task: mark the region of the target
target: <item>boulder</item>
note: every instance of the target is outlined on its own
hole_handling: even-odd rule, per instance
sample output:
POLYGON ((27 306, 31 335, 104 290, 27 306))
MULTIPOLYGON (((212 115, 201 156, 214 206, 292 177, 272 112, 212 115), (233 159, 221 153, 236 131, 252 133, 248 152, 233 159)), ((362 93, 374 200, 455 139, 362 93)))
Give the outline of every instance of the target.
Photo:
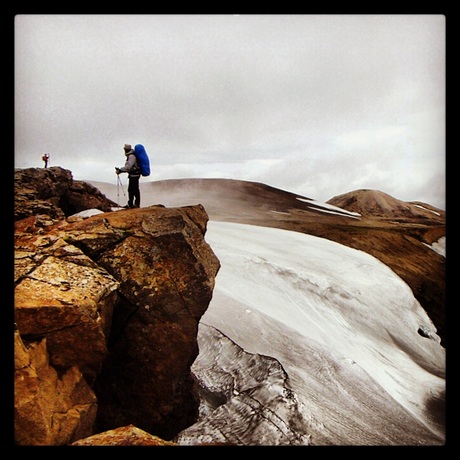
POLYGON ((198 415, 198 398, 190 368, 198 353, 197 336, 199 321, 209 305, 220 263, 205 239, 208 216, 202 205, 181 208, 167 208, 160 206, 103 213, 73 222, 52 219, 48 222, 49 215, 33 215, 16 222, 15 241, 15 316, 18 363, 15 374, 15 440, 19 445, 64 445, 94 434, 131 425, 168 441, 185 427, 193 423, 198 415), (70 397, 73 387, 84 388, 82 399, 70 397))
POLYGON ((119 301, 114 309, 108 358, 104 362, 94 388, 98 398, 99 409, 96 425, 97 432, 131 424, 169 440, 179 431, 193 422, 198 414, 198 401, 190 368, 198 353, 197 336, 199 320, 206 310, 212 297, 215 277, 220 266, 218 260, 205 240, 207 214, 201 205, 181 208, 165 208, 160 205, 105 214, 103 218, 95 216, 74 224, 66 230, 68 241, 79 247, 119 282, 119 301))
POLYGON ((58 167, 36 168, 16 169, 14 179, 14 216, 16 220, 39 214, 46 215, 53 219, 58 220, 87 209, 95 208, 107 213, 117 204, 105 197, 97 188, 83 181, 74 181, 71 171, 58 167))

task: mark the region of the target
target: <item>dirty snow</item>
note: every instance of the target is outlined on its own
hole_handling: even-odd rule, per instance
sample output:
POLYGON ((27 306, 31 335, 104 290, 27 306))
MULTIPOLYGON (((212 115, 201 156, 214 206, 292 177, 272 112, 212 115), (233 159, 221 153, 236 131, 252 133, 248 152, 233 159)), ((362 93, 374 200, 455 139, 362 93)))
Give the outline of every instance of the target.
MULTIPOLYGON (((309 431, 313 444, 354 444, 376 445, 439 444, 444 440, 444 425, 432 407, 443 407, 445 383, 445 353, 433 324, 408 287, 390 268, 368 254, 325 239, 290 231, 240 224, 209 221, 206 238, 221 262, 212 302, 200 323, 215 327, 248 353, 265 355, 277 359, 289 377, 289 383, 304 409, 303 418, 309 421, 309 431), (418 330, 428 331, 429 338, 419 335, 418 330)), ((236 427, 242 420, 233 419, 236 427)), ((200 355, 195 366, 200 366, 200 355)), ((200 347, 207 348, 205 342, 200 347)))

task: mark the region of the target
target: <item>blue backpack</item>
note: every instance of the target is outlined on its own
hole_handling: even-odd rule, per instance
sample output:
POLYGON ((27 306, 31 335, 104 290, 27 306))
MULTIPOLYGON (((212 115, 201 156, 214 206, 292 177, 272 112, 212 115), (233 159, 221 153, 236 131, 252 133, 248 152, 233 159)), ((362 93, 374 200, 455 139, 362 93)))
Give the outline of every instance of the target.
POLYGON ((143 176, 149 176, 150 174, 150 163, 148 155, 143 145, 139 144, 137 144, 134 148, 134 152, 136 156, 138 164, 140 168, 142 177, 143 176))

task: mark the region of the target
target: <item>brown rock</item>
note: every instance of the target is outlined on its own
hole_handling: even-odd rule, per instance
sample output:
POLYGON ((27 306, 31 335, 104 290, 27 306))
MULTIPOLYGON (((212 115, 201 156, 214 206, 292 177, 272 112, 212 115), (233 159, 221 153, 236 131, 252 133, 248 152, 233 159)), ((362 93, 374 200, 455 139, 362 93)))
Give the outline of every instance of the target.
POLYGON ((36 168, 16 169, 14 180, 14 209, 15 221, 31 216, 40 215, 46 215, 55 220, 60 220, 75 213, 92 208, 107 212, 116 204, 107 198, 95 187, 83 181, 74 181, 71 171, 58 167, 36 168))
MULTIPOLYGON (((165 208, 160 206, 100 214, 72 223, 55 222, 37 230, 37 216, 32 216, 17 222, 15 237, 15 320, 20 333, 30 349, 46 343, 48 373, 59 375, 65 383, 75 371, 83 374, 97 396, 98 417, 90 430, 85 424, 85 436, 130 424, 169 440, 182 429, 196 420, 198 407, 190 367, 198 353, 197 338, 198 322, 210 303, 219 262, 204 238, 208 217, 203 207, 198 205, 184 208, 165 208)), ((28 375, 26 384, 17 388, 18 433, 23 433, 20 442, 29 445, 60 444, 83 437, 78 420, 78 405, 69 400, 65 410, 57 411, 51 408, 54 403, 47 389, 52 387, 34 375, 28 375), (53 421, 62 427, 58 437, 48 424, 48 413, 53 413, 53 421)))
POLYGON ((15 297, 15 320, 21 335, 39 339, 46 338, 52 365, 59 368, 78 367, 82 373, 95 376, 107 352, 106 342, 118 285, 114 278, 95 264, 78 249, 48 234, 46 238, 41 236, 29 239, 19 239, 16 243, 15 257, 17 258, 15 297), (31 246, 35 246, 39 250, 33 254, 31 246), (48 248, 46 242, 52 242, 48 248))
POLYGON ((132 425, 129 425, 104 432, 76 441, 70 445, 75 446, 177 446, 175 442, 166 441, 156 436, 150 434, 132 425))
POLYGON ((130 424, 170 440, 180 430, 194 421, 197 415, 198 401, 194 395, 193 384, 190 374, 190 367, 198 353, 197 338, 198 322, 211 301, 215 278, 220 264, 204 238, 208 216, 201 206, 178 208, 155 207, 107 213, 103 218, 96 216, 75 224, 66 232, 70 238, 120 282, 121 302, 115 307, 111 335, 110 354, 95 385, 99 406, 96 430, 103 431, 130 424), (124 235, 114 245, 115 235, 124 235))
POLYGON ((15 441, 17 445, 37 446, 50 445, 64 445, 82 437, 90 435, 96 414, 96 397, 75 365, 59 375, 49 363, 45 339, 40 342, 35 342, 26 346, 23 342, 18 331, 14 332, 14 349, 15 361, 14 384, 15 391, 14 400, 15 417, 14 422, 15 441))

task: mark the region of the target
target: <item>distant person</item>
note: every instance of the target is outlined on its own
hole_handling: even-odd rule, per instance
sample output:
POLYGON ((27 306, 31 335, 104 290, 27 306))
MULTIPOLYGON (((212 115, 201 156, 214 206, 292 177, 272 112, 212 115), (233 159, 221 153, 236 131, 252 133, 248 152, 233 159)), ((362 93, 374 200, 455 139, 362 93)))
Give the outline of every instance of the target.
POLYGON ((139 181, 141 174, 141 170, 138 164, 136 156, 130 144, 124 144, 124 150, 126 157, 126 161, 124 166, 120 168, 117 167, 115 168, 117 176, 121 173, 128 173, 129 184, 128 185, 128 203, 125 208, 140 208, 140 196, 139 181))
POLYGON ((48 164, 50 156, 48 153, 46 153, 42 156, 42 160, 44 161, 44 168, 47 168, 48 166, 48 164))

